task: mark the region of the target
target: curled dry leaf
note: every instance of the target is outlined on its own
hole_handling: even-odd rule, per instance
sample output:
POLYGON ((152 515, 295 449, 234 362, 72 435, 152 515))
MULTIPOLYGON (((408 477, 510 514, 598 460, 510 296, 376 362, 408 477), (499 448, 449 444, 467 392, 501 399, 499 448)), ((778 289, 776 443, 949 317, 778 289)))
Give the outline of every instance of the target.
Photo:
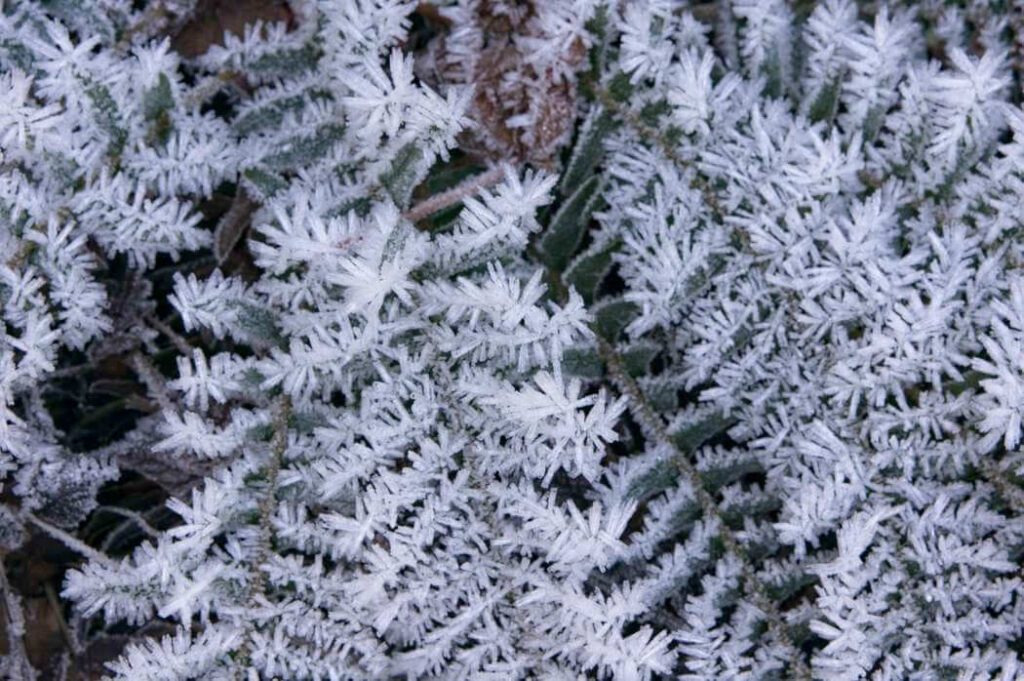
POLYGON ((423 77, 436 87, 451 85, 470 85, 475 89, 471 114, 476 125, 461 140, 463 149, 487 159, 533 163, 550 169, 556 163, 558 151, 569 140, 577 102, 576 74, 585 64, 586 46, 582 35, 567 35, 564 40, 552 41, 546 14, 551 11, 545 3, 490 0, 465 0, 456 6, 428 10, 427 17, 440 17, 452 28, 428 44, 423 77), (539 54, 531 46, 542 40, 548 43, 565 45, 565 49, 539 54))

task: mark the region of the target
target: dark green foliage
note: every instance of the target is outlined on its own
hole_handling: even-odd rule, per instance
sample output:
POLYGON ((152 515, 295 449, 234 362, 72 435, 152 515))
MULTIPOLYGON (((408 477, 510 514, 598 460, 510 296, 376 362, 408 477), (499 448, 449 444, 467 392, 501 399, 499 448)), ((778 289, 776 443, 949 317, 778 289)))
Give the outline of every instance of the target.
POLYGON ((651 363, 660 351, 660 347, 657 344, 649 342, 639 342, 630 345, 622 349, 621 354, 624 366, 629 374, 634 377, 642 376, 649 373, 651 363))
POLYGON ((712 467, 701 471, 701 477, 705 487, 708 491, 713 493, 726 486, 736 482, 747 475, 764 474, 764 468, 755 458, 732 460, 728 466, 712 467))
POLYGON ((864 122, 864 126, 863 139, 865 144, 874 142, 883 122, 885 112, 883 107, 879 105, 874 107, 868 112, 864 122))
MULTIPOLYGON (((273 424, 265 423, 249 428, 245 434, 245 439, 250 441, 263 442, 269 441, 273 435, 273 424)), ((252 480, 255 480, 256 476, 252 474, 248 474, 253 476, 252 480)), ((247 481, 251 480, 247 475, 247 481)))
POLYGON ((485 166, 458 152, 454 152, 448 162, 435 164, 421 184, 417 189, 417 197, 422 190, 422 198, 427 198, 454 188, 464 181, 485 170, 485 166))
POLYGON ((836 77, 821 88, 810 107, 808 114, 809 118, 812 123, 823 121, 830 121, 834 117, 838 107, 839 97, 841 90, 842 78, 836 77))
POLYGON ((246 65, 247 69, 257 74, 265 76, 286 76, 293 77, 297 74, 315 69, 322 55, 322 50, 313 41, 299 47, 263 55, 250 63, 246 65))
POLYGON ((574 194, 585 181, 591 177, 604 156, 604 142, 608 135, 618 127, 619 123, 607 110, 598 109, 596 114, 592 115, 584 125, 580 133, 568 164, 560 182, 559 189, 563 196, 574 194))
POLYGON ((640 502, 646 501, 666 490, 676 486, 679 479, 679 473, 678 468, 671 457, 667 457, 654 464, 631 481, 629 488, 629 496, 640 502))
POLYGON ((12 65, 28 73, 33 71, 35 62, 35 58, 31 51, 20 42, 10 39, 4 39, 0 41, 0 51, 2 51, 5 61, 9 61, 12 65))
POLYGON ((310 135, 298 135, 289 139, 280 145, 277 151, 263 158, 262 162, 268 169, 279 172, 294 171, 323 159, 331 150, 333 146, 344 139, 345 127, 337 123, 329 123, 320 126, 310 135))
POLYGON ((328 211, 327 216, 334 217, 345 216, 351 211, 355 211, 356 215, 360 217, 366 217, 369 213, 372 206, 371 200, 367 197, 358 197, 346 201, 328 211))
POLYGON ((602 337, 611 342, 616 341, 621 333, 639 314, 639 308, 635 303, 617 298, 597 303, 594 307, 595 320, 594 325, 595 331, 602 337))
POLYGON ((818 583, 817 576, 803 572, 796 571, 786 573, 781 583, 770 583, 766 584, 766 590, 770 598, 778 602, 783 602, 796 595, 811 585, 818 583))
POLYGON ((777 511, 781 508, 782 504, 778 497, 764 497, 756 500, 728 507, 722 510, 722 518, 730 528, 738 530, 743 528, 743 519, 749 517, 764 518, 777 511))
POLYGON ((144 115, 147 120, 155 120, 160 114, 173 108, 175 104, 169 80, 166 74, 160 73, 157 84, 152 87, 143 94, 143 109, 144 115))
POLYGON ((662 138, 667 146, 674 147, 681 143, 685 134, 682 128, 676 125, 669 125, 663 134, 662 138))
POLYGON ((595 347, 577 347, 565 350, 562 361, 562 368, 567 374, 588 379, 600 379, 604 374, 604 364, 595 347))
POLYGON ((639 381, 645 397, 652 408, 658 412, 671 412, 678 408, 679 404, 678 398, 681 381, 677 378, 660 376, 649 380, 639 381))
POLYGON ((582 241, 591 216, 600 206, 603 201, 601 193, 602 183, 600 177, 595 175, 583 182, 576 190, 561 206, 552 219, 541 242, 541 252, 546 265, 558 271, 563 270, 582 241))
POLYGON ((245 169, 242 174, 244 178, 248 181, 253 194, 257 197, 265 200, 287 187, 287 183, 278 175, 261 166, 257 166, 245 169))
POLYGON ((385 244, 381 257, 382 263, 391 261, 395 256, 395 254, 401 251, 410 234, 410 228, 407 223, 400 223, 396 228, 391 231, 385 244))
POLYGON ((624 103, 628 101, 633 95, 635 91, 635 86, 631 83, 628 75, 623 72, 618 72, 609 80, 608 87, 608 91, 613 99, 617 102, 624 103))
POLYGON ((667 100, 660 99, 656 101, 647 103, 641 110, 639 114, 640 119, 644 124, 653 128, 659 126, 661 117, 671 112, 671 107, 667 100))
MULTIPOLYGON (((587 22, 586 27, 593 37, 594 47, 589 51, 588 58, 590 66, 587 76, 592 79, 596 79, 605 68, 608 55, 608 26, 609 20, 607 7, 602 5, 597 11, 592 19, 587 22)), ((587 87, 583 89, 588 95, 592 96, 587 87)))
POLYGON ((327 422, 322 415, 314 412, 293 412, 288 419, 289 428, 294 430, 301 434, 311 434, 316 428, 327 425, 327 422))
POLYGON ((424 156, 419 147, 411 142, 400 149, 393 160, 391 165, 380 177, 381 184, 397 206, 404 208, 408 206, 413 190, 420 180, 424 156))
POLYGON ((301 95, 296 95, 275 100, 260 108, 252 109, 233 121, 233 126, 240 135, 249 135, 264 130, 277 130, 287 114, 300 112, 310 101, 326 99, 329 95, 326 90, 317 89, 313 88, 301 95))
POLYGON ((245 371, 242 381, 242 383, 250 389, 258 389, 265 379, 264 375, 254 368, 250 368, 245 371))
POLYGON ((592 304, 596 297, 598 288, 602 280, 606 277, 613 267, 613 255, 622 243, 617 240, 597 247, 589 249, 581 254, 577 258, 570 266, 564 277, 567 283, 574 287, 583 298, 587 304, 592 304))
POLYGON ((112 39, 118 31, 113 19, 117 19, 124 23, 124 18, 120 13, 113 9, 113 2, 108 5, 109 9, 101 9, 104 5, 76 0, 43 0, 39 4, 52 16, 79 33, 84 37, 100 35, 107 40, 112 39))
POLYGON ((109 139, 107 150, 108 156, 113 159, 119 157, 126 143, 128 134, 114 100, 109 91, 104 85, 86 80, 87 87, 86 91, 92 103, 98 125, 107 135, 109 139))
POLYGON ((265 346, 275 346, 281 348, 286 347, 286 341, 280 330, 277 318, 271 311, 240 301, 233 303, 240 308, 237 317, 238 324, 251 338, 255 344, 265 346))
POLYGON ((738 422, 735 417, 728 417, 718 412, 714 412, 697 421, 688 424, 674 431, 671 436, 677 447, 683 452, 692 452, 713 438, 723 433, 738 422))
POLYGON ((166 75, 161 73, 157 84, 143 94, 143 110, 145 118, 151 123, 149 138, 149 143, 166 144, 172 130, 172 125, 169 112, 174 108, 175 104, 169 80, 166 75))
POLYGON ((676 507, 669 517, 666 530, 666 536, 674 539, 689 533, 696 521, 701 518, 702 514, 700 506, 696 501, 691 500, 676 507))
POLYGON ((778 48, 772 48, 766 55, 762 67, 762 72, 766 79, 765 87, 763 92, 765 96, 775 98, 783 96, 784 92, 783 67, 778 48))

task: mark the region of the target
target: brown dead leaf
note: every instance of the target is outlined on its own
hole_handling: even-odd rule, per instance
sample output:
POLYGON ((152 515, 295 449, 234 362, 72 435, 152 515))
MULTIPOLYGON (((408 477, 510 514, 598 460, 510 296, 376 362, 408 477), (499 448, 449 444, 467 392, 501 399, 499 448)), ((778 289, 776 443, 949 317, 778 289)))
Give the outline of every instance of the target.
POLYGON ((223 45, 224 32, 229 32, 239 36, 243 35, 245 26, 260 21, 267 23, 284 23, 291 25, 294 20, 294 15, 284 0, 200 0, 192 19, 172 38, 172 48, 183 56, 191 58, 204 54, 212 45, 223 45))
MULTIPOLYGON (((555 163, 560 149, 568 140, 576 112, 577 86, 574 78, 568 76, 584 67, 586 51, 583 41, 578 37, 545 66, 539 66, 523 46, 544 37, 537 8, 542 7, 537 0, 502 1, 479 0, 468 18, 475 29, 441 36, 427 46, 428 54, 425 60, 434 70, 423 75, 435 85, 451 83, 472 85, 474 89, 472 115, 477 129, 467 133, 460 142, 464 149, 475 155, 500 160, 524 161, 547 167, 555 163), (456 48, 448 44, 454 38, 462 41, 456 48), (521 125, 524 115, 530 123, 521 125), (509 124, 518 118, 520 124, 509 124)), ((422 3, 418 12, 428 21, 436 14, 444 15, 443 8, 426 14, 422 3)))

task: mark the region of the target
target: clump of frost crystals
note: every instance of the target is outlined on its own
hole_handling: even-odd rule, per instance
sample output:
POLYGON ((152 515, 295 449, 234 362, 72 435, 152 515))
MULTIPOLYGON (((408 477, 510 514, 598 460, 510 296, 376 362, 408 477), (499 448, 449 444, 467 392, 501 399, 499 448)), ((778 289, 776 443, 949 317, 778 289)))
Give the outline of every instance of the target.
POLYGON ((797 20, 786 3, 771 0, 717 3, 713 15, 650 0, 608 9, 599 89, 562 183, 569 202, 598 191, 585 237, 544 241, 549 262, 567 262, 562 278, 575 286, 594 315, 611 374, 643 439, 614 464, 624 479, 616 488, 642 505, 625 556, 607 571, 635 591, 650 588, 638 619, 669 638, 675 666, 667 678, 704 679, 774 678, 831 679, 1018 678, 1024 616, 1024 493, 1021 445, 1024 329, 1019 206, 1024 204, 1024 110, 997 8, 970 2, 978 27, 974 41, 947 29, 962 15, 937 3, 864 7, 841 0, 818 3, 797 20), (945 26, 941 61, 932 58, 931 26, 945 26))
MULTIPOLYGON (((243 139, 250 167, 242 171, 248 191, 263 204, 254 214, 249 247, 262 276, 250 282, 215 270, 209 277, 177 274, 170 301, 188 332, 204 329, 227 350, 196 350, 180 358, 153 449, 162 454, 224 462, 190 497, 168 503, 183 522, 120 560, 93 560, 69 574, 63 593, 86 614, 137 625, 157 616, 179 623, 174 637, 130 647, 112 668, 116 678, 371 678, 530 673, 552 676, 595 666, 635 676, 642 667, 664 667, 666 639, 647 627, 633 631, 618 614, 593 623, 603 601, 592 602, 583 583, 623 552, 622 535, 636 505, 629 500, 559 499, 552 480, 566 478, 595 491, 605 473, 601 463, 624 404, 564 373, 563 349, 592 340, 588 315, 578 295, 559 304, 547 296, 539 269, 521 254, 557 177, 506 168, 502 182, 471 197, 450 230, 433 234, 418 230, 402 213, 416 184, 463 127, 465 98, 456 91, 442 97, 410 81, 407 58, 392 49, 394 38, 381 38, 381 64, 351 42, 375 14, 399 11, 367 5, 358 23, 320 23, 328 63, 344 64, 349 73, 338 80, 280 81, 244 107, 236 125, 275 113, 279 97, 301 97, 304 86, 338 88, 334 106, 305 108, 300 116, 316 130, 311 137, 279 143, 276 129, 243 139), (569 598, 590 614, 563 626, 555 615, 569 598), (285 159, 300 146, 308 167, 292 173, 285 159), (551 659, 548 645, 556 636, 566 640, 565 652, 551 659), (343 182, 333 168, 348 163, 343 182)), ((230 43, 207 60, 247 62, 252 46, 230 43)), ((357 9, 343 2, 325 17, 357 9)))
MULTIPOLYGON (((620 539, 636 504, 562 501, 546 489, 558 471, 598 484, 605 444, 613 440, 622 405, 602 392, 587 394, 561 370, 562 347, 589 339, 586 313, 576 297, 564 306, 542 301, 543 284, 515 273, 526 265, 491 265, 483 274, 416 280, 429 261, 445 262, 448 241, 418 232, 385 200, 361 217, 325 218, 308 208, 271 203, 262 215, 257 258, 268 275, 250 288, 214 277, 207 283, 180 280, 176 300, 185 319, 200 320, 203 308, 274 309, 280 338, 257 360, 219 354, 208 364, 199 351, 175 386, 188 390, 190 411, 168 415, 164 448, 200 456, 219 456, 236 447, 243 453, 185 502, 172 503, 185 522, 117 564, 91 563, 70 575, 65 592, 89 612, 137 623, 156 614, 178 620, 186 638, 169 643, 202 661, 203 675, 245 664, 269 676, 300 678, 416 676, 461 668, 467 676, 514 666, 533 648, 531 667, 546 674, 587 662, 586 646, 557 660, 543 659, 549 640, 535 636, 567 597, 598 613, 581 586, 593 569, 609 565, 626 548, 620 539), (210 408, 218 401, 239 404, 224 425, 210 424, 210 408), (207 284, 232 297, 204 295, 207 284), (285 272, 302 271, 302 289, 285 272)), ((601 664, 612 669, 635 669, 634 649, 666 644, 650 632, 627 633, 613 616, 598 632, 561 632, 571 642, 585 635, 602 642, 601 664)), ((529 196, 537 208, 553 181, 546 176, 510 177, 483 196, 471 219, 529 196)), ((119 665, 120 678, 154 678, 162 666, 153 655, 129 654, 119 665)), ((241 311, 226 327, 244 326, 241 311)))
MULTIPOLYGON (((211 679, 372 679, 997 680, 1024 678, 1024 439, 1024 124, 1019 23, 1000 0, 897 2, 734 0, 691 5, 664 0, 525 2, 370 0, 292 0, 290 25, 254 26, 187 60, 154 35, 186 19, 195 2, 153 3, 149 15, 122 1, 11 2, 0 14, 0 254, 0 481, 16 505, 0 505, 0 546, 15 549, 32 521, 89 559, 67 572, 62 593, 87 631, 142 631, 159 619, 173 634, 135 638, 108 668, 116 681, 211 679), (69 534, 95 506, 96 489, 119 472, 110 456, 68 452, 41 390, 66 355, 102 345, 129 350, 154 407, 113 450, 210 473, 166 504, 178 519, 122 554, 104 553, 69 534), (166 287, 159 301, 140 294, 133 327, 111 311, 102 277, 125 270, 166 287), (501 157, 500 130, 542 145, 485 168, 467 146, 501 157), (175 343, 177 358, 157 364, 143 358, 161 333, 175 343), (203 216, 228 195, 231 206, 217 221, 203 216), (432 39, 433 63, 413 49, 432 39), (493 80, 474 91, 473 73, 493 80)), ((31 679, 21 660, 0 667, 31 679)))

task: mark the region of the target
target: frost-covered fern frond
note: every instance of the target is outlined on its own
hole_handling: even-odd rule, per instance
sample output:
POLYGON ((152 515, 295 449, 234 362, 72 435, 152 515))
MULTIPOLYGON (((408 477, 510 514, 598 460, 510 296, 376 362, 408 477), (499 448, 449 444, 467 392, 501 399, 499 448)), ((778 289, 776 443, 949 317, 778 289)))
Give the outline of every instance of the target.
MULTIPOLYGON (((1003 1, 862 4, 847 0, 714 2, 292 0, 274 22, 256 21, 187 56, 176 51, 206 2, 20 1, 0 7, 0 346, 0 548, 13 553, 33 534, 85 557, 63 575, 69 646, 55 674, 84 669, 90 643, 114 632, 128 642, 108 663, 109 679, 1017 679, 1024 626, 1023 288, 1020 237, 1024 165, 1020 20, 1003 1), (158 503, 120 497, 133 483, 155 491, 158 503)), ((0 582, 9 641, 0 676, 38 678, 21 601, 7 577, 0 582)))
MULTIPOLYGON (((712 31, 721 44, 736 44, 739 59, 692 47, 692 36, 681 28, 671 62, 656 75, 647 70, 664 45, 656 40, 643 54, 633 38, 606 52, 593 107, 623 125, 589 129, 577 144, 581 152, 569 168, 588 162, 603 189, 594 227, 562 276, 591 298, 612 378, 625 395, 648 448, 630 473, 629 493, 650 503, 645 528, 626 538, 644 549, 618 568, 631 580, 660 579, 660 567, 712 520, 722 524, 704 541, 718 542, 718 554, 702 560, 703 577, 676 559, 685 587, 648 616, 679 644, 676 672, 687 678, 913 678, 952 673, 975 679, 1011 675, 1021 627, 1019 421, 1014 410, 1014 273, 1017 263, 1012 245, 986 228, 999 214, 1021 167, 1010 169, 1020 108, 1002 44, 969 55, 964 45, 948 44, 944 64, 926 58, 922 28, 935 18, 881 6, 872 17, 851 3, 821 2, 801 24, 788 25, 778 7, 762 2, 720 7, 712 31)), ((625 36, 635 36, 641 10, 660 29, 665 20, 658 3, 633 3, 610 17, 625 36)))

